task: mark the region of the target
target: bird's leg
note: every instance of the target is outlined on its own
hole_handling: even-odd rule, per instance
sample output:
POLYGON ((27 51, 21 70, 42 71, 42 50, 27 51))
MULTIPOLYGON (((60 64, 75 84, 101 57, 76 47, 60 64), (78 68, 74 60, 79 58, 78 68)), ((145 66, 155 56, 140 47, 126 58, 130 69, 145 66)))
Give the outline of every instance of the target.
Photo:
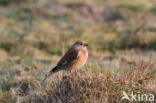
POLYGON ((71 75, 73 78, 77 77, 77 73, 76 70, 71 70, 71 75))
POLYGON ((76 71, 72 70, 70 72, 72 76, 76 73, 74 72, 76 71))

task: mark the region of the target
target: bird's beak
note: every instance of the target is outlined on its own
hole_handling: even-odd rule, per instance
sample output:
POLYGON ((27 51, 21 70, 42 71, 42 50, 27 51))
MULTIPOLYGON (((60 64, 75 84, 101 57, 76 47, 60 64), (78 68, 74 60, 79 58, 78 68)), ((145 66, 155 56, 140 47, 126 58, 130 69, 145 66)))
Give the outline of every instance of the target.
POLYGON ((86 48, 88 45, 89 44, 85 44, 86 48))

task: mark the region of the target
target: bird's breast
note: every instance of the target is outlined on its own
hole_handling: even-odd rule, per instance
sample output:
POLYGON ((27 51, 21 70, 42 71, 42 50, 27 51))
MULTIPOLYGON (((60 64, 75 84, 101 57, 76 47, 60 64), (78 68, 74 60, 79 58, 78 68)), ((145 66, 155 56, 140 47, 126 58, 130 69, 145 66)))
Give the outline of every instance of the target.
POLYGON ((87 50, 83 50, 82 52, 81 50, 80 59, 82 60, 80 60, 83 66, 85 64, 88 57, 88 51, 87 50))
POLYGON ((83 55, 85 61, 86 59, 87 61, 88 56, 88 52, 89 51, 85 50, 83 52, 84 57, 83 55))
POLYGON ((84 51, 80 51, 79 54, 78 59, 75 61, 74 62, 72 68, 75 69, 79 69, 86 63, 88 56, 88 51, 86 50, 82 50, 84 51))

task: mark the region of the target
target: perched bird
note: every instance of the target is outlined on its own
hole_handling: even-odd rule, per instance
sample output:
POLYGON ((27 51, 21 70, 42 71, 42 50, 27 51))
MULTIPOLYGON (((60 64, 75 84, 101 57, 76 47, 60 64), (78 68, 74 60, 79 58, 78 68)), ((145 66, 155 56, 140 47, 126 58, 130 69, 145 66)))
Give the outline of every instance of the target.
POLYGON ((72 46, 65 54, 60 60, 54 68, 49 71, 46 75, 45 79, 43 80, 45 80, 52 75, 52 74, 61 70, 67 70, 71 72, 75 71, 75 70, 80 68, 86 63, 88 56, 88 52, 87 48, 88 44, 85 41, 79 40, 75 42, 72 46))

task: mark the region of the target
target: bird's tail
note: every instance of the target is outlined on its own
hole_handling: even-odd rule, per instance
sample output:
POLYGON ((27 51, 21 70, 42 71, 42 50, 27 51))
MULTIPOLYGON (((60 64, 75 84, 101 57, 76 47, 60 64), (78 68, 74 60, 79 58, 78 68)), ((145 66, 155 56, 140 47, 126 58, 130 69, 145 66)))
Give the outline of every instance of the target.
POLYGON ((47 80, 53 73, 57 72, 58 68, 57 66, 55 67, 48 72, 45 76, 45 77, 42 82, 43 82, 43 86, 42 93, 43 94, 47 85, 47 80))
POLYGON ((42 80, 44 81, 48 79, 53 73, 57 72, 58 67, 56 66, 52 69, 46 74, 44 79, 42 80))

